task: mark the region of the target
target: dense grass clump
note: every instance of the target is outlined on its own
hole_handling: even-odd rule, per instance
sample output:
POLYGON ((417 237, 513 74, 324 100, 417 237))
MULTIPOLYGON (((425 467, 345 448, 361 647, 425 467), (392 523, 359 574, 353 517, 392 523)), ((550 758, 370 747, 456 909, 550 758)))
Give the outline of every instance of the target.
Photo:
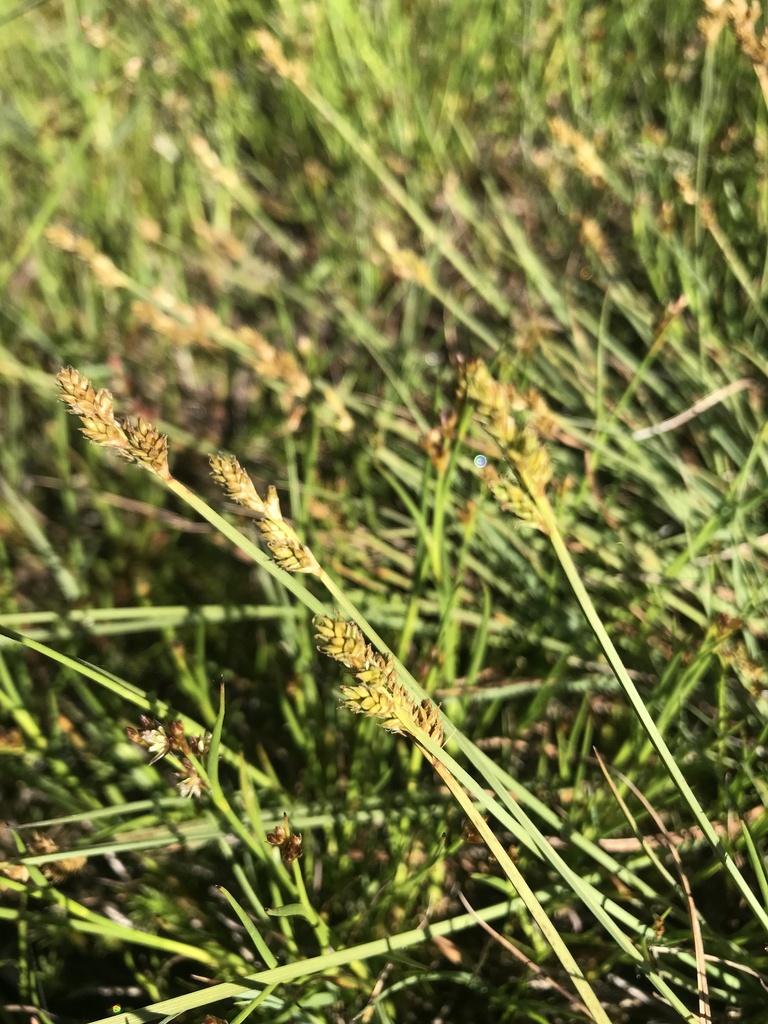
POLYGON ((768 464, 765 441, 768 42, 759 9, 740 2, 612 4, 325 3, 74 4, 67 0, 0 10, 0 205, 0 750, 2 761, 0 1012, 2 1019, 133 1024, 168 1017, 321 1021, 762 1022, 768 958, 765 657, 768 464))

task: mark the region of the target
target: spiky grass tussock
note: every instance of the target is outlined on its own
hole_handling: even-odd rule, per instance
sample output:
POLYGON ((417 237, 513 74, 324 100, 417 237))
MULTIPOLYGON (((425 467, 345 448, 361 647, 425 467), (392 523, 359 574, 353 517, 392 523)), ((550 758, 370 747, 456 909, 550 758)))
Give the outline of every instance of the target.
POLYGON ((428 697, 418 703, 412 698, 403 684, 399 683, 393 660, 377 652, 366 642, 360 629, 354 622, 322 615, 313 620, 317 629, 318 649, 347 668, 357 680, 357 685, 342 685, 341 689, 346 699, 342 706, 354 713, 381 719, 383 727, 391 732, 410 736, 418 742, 423 733, 442 747, 444 735, 439 708, 428 697))

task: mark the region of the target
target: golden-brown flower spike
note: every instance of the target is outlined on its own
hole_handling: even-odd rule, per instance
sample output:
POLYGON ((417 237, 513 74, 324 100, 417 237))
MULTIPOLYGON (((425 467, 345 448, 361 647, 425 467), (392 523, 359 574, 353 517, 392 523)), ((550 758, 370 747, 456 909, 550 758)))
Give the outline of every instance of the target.
POLYGON ((234 456, 220 455, 210 455, 209 460, 213 479, 225 489, 229 498, 241 505, 262 514, 264 510, 264 503, 258 494, 250 478, 234 456))
MULTIPOLYGON (((80 855, 73 856, 43 864, 42 872, 48 879, 56 884, 62 883, 68 876, 80 872, 87 863, 86 858, 80 855)), ((35 855, 43 854, 48 855, 58 852, 60 848, 56 841, 47 835, 35 831, 28 845, 28 853, 35 855)), ((9 877, 25 881, 30 875, 24 874, 25 868, 19 864, 20 871, 14 872, 3 871, 9 877)))
POLYGON ((135 425, 127 420, 120 422, 115 418, 112 394, 106 389, 95 390, 88 379, 71 366, 61 370, 57 376, 61 400, 67 404, 71 413, 79 417, 82 423, 81 432, 91 441, 102 446, 112 448, 128 460, 138 463, 164 480, 171 479, 167 458, 167 439, 140 417, 135 425))
POLYGON ((439 426, 431 428, 421 439, 421 447, 426 452, 439 476, 444 476, 448 468, 450 457, 451 442, 455 439, 458 420, 457 414, 454 412, 450 414, 441 414, 439 426))
POLYGON ((318 649, 347 668, 355 677, 357 685, 342 685, 341 689, 345 699, 342 706, 351 712, 380 719, 384 728, 392 732, 411 736, 418 742, 420 733, 424 733, 442 746, 444 736, 438 707, 428 698, 417 704, 397 678, 397 673, 392 659, 384 656, 365 643, 362 633, 356 623, 339 618, 320 615, 313 620, 317 629, 318 649))
POLYGON ((362 633, 355 622, 318 615, 313 621, 317 630, 316 639, 323 641, 317 646, 320 651, 354 671, 364 665, 367 653, 370 649, 366 644, 362 633))
POLYGON ((150 424, 139 417, 135 425, 125 421, 125 431, 130 443, 132 457, 163 479, 170 479, 167 455, 167 437, 161 434, 150 424))
POLYGON ((302 543, 293 529, 283 518, 276 489, 272 485, 268 488, 266 500, 261 498, 250 478, 234 456, 221 454, 209 456, 212 475, 215 481, 223 487, 231 499, 258 514, 257 525, 278 565, 287 571, 321 575, 322 569, 309 548, 302 543))
POLYGON ((60 399, 68 405, 71 413, 80 417, 82 424, 82 432, 88 439, 105 446, 110 446, 122 451, 128 448, 128 440, 123 429, 115 420, 112 395, 107 389, 95 390, 89 380, 72 367, 67 367, 60 371, 57 378, 60 389, 60 399))
POLYGON ((522 519, 544 530, 544 525, 535 503, 536 498, 544 494, 553 474, 547 450, 541 438, 552 436, 556 429, 555 422, 542 397, 533 391, 521 395, 513 386, 495 380, 482 360, 472 360, 462 367, 460 384, 462 392, 475 406, 478 420, 493 439, 516 476, 516 481, 505 481, 492 469, 486 471, 486 479, 494 495, 503 507, 511 510, 522 519))
POLYGON ((298 61, 290 61, 285 55, 281 43, 265 29, 258 29, 253 34, 253 38, 258 44, 267 63, 281 76, 293 82, 300 88, 306 88, 307 82, 307 72, 305 66, 298 61))
POLYGON ((540 527, 540 517, 532 498, 511 480, 502 478, 494 467, 486 466, 481 472, 481 477, 489 488, 502 511, 510 512, 523 521, 540 527))
POLYGON ((98 252, 91 241, 75 234, 62 225, 55 224, 49 226, 45 232, 45 236, 49 242, 62 251, 74 253, 88 265, 97 281, 106 289, 120 289, 127 288, 131 283, 127 275, 120 271, 106 255, 98 252))
POLYGON ((416 710, 416 726, 439 745, 442 746, 444 739, 444 733, 438 706, 434 702, 427 698, 421 701, 416 710))

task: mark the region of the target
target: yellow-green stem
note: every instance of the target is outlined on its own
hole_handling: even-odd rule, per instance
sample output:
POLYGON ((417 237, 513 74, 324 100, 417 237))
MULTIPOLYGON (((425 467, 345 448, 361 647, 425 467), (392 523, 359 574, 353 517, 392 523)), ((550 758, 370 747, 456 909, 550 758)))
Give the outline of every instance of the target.
POLYGON ((299 862, 297 859, 293 864, 293 874, 299 900, 307 915, 315 931, 321 950, 326 951, 330 945, 330 931, 328 926, 315 909, 309 900, 299 862))
POLYGON ((610 1020, 600 1004, 595 993, 532 890, 498 839, 462 788, 444 765, 427 754, 436 771, 482 837, 524 903, 552 949, 571 978, 574 986, 597 1024, 611 1024, 610 1020))
POLYGON ((707 817, 686 780, 641 698, 605 628, 585 587, 559 528, 551 505, 545 494, 538 494, 521 473, 524 482, 528 488, 559 561, 587 620, 594 632, 609 664, 665 767, 719 859, 730 875, 745 900, 765 930, 768 931, 768 914, 753 892, 707 817))

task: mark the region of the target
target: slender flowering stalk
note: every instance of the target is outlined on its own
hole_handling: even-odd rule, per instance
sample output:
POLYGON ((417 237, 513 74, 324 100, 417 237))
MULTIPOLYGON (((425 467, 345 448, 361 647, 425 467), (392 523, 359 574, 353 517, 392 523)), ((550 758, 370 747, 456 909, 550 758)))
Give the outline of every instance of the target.
MULTIPOLYGON (((142 465, 187 500, 191 502, 191 493, 172 477, 169 467, 167 438, 139 416, 135 422, 128 419, 118 420, 115 414, 112 394, 106 389, 96 390, 88 379, 71 366, 61 370, 57 376, 61 400, 69 407, 69 411, 80 418, 82 433, 94 443, 113 449, 128 460, 142 465)), ((311 550, 301 542, 295 531, 283 518, 276 490, 270 485, 265 499, 261 498, 247 473, 235 457, 221 454, 210 456, 212 476, 224 488, 231 499, 258 514, 257 524, 277 565, 289 572, 322 576, 322 570, 311 550)))

